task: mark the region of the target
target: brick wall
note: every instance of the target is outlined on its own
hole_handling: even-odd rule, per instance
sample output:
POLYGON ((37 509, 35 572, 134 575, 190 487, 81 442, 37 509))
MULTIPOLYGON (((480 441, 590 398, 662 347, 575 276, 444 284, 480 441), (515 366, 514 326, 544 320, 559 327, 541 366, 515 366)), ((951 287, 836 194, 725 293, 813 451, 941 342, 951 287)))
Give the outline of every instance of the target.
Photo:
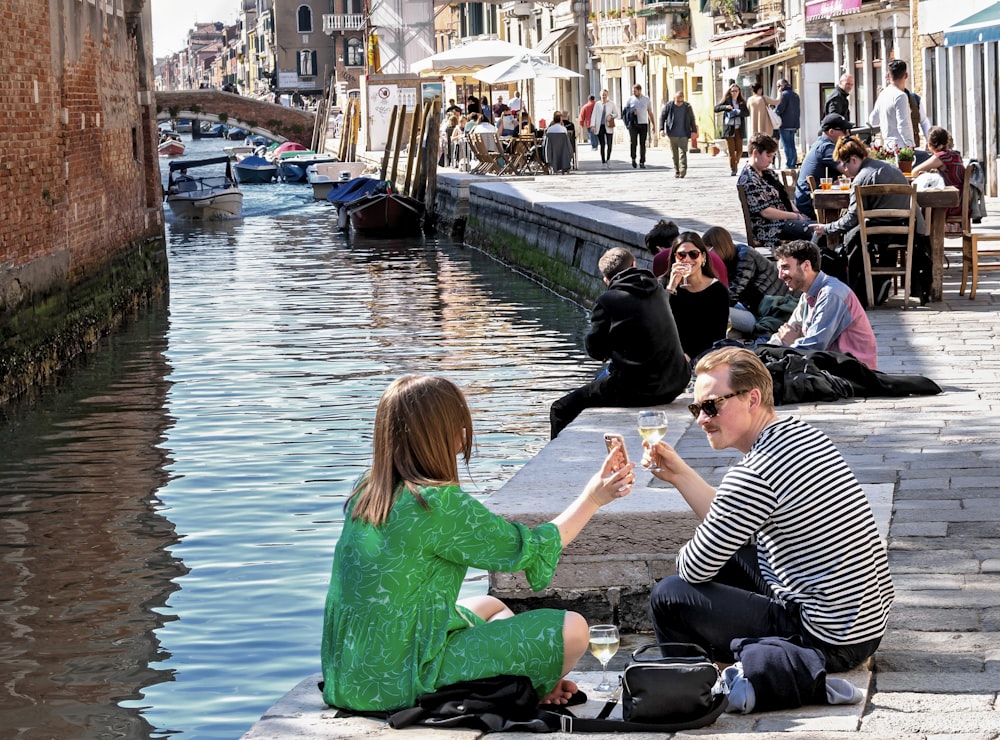
POLYGON ((165 282, 146 242, 164 237, 156 147, 154 99, 151 91, 152 67, 149 9, 134 0, 110 0, 52 3, 29 0, 6 0, 0 6, 0 56, 8 61, 0 67, 0 140, 4 145, 0 166, 0 400, 43 377, 67 355, 80 351, 82 334, 93 337, 111 329, 121 318, 123 305, 133 305, 165 282), (121 265, 130 265, 128 284, 116 283, 112 276, 121 265), (134 272, 136 258, 154 273, 134 272))

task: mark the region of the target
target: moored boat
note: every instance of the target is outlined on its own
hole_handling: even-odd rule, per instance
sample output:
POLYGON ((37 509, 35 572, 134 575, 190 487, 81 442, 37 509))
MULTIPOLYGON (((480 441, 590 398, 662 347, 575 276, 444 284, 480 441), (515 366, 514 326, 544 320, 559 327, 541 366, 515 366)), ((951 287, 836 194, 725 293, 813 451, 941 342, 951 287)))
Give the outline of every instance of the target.
POLYGON ((407 235, 419 232, 423 221, 424 207, 422 202, 399 193, 391 192, 390 188, 390 192, 372 193, 350 203, 345 206, 352 228, 357 232, 373 235, 390 237, 407 235))
POLYGON ((313 190, 313 195, 316 200, 325 200, 335 185, 361 176, 368 165, 362 162, 319 162, 306 167, 306 177, 313 190))
POLYGON ((305 151, 280 154, 278 158, 278 174, 284 181, 294 183, 307 181, 307 167, 319 163, 328 163, 336 161, 336 156, 329 154, 321 154, 309 150, 305 151))
POLYGON ((251 155, 243 158, 236 162, 233 166, 237 180, 242 184, 258 184, 269 183, 277 177, 278 166, 259 156, 251 155))
POLYGON ((175 160, 170 162, 166 198, 167 202, 176 217, 187 220, 212 220, 237 218, 241 217, 243 196, 233 175, 232 164, 227 156, 195 160, 175 160), (190 175, 189 170, 225 164, 224 175, 190 175))

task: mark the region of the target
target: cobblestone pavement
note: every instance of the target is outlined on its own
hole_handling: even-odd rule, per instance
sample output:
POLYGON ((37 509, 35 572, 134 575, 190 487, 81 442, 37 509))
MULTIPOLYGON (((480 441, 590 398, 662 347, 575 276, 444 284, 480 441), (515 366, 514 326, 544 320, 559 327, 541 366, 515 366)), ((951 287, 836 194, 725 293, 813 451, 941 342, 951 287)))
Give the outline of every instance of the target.
MULTIPOLYGON (((1000 538, 1000 342, 998 273, 983 273, 975 301, 958 295, 961 272, 961 241, 948 239, 945 250, 951 260, 944 279, 944 301, 903 311, 898 299, 868 312, 879 344, 879 369, 892 373, 920 374, 934 379, 945 391, 939 396, 897 399, 864 399, 796 407, 795 412, 830 435, 864 484, 885 483, 893 485, 893 509, 889 536, 890 562, 897 593, 889 630, 877 655, 874 689, 859 729, 864 736, 1000 738, 1000 538)), ((534 186, 562 199, 584 202, 655 219, 665 217, 700 232, 712 225, 723 225, 741 240, 745 235, 743 218, 726 158, 690 153, 687 177, 675 179, 668 149, 649 150, 646 169, 631 169, 627 144, 617 146, 611 170, 602 168, 598 154, 583 145, 578 173, 536 179, 534 186)), ((706 475, 718 477, 733 457, 711 453, 697 429, 680 442, 681 451, 700 456, 706 475)), ((1000 198, 987 199, 988 216, 978 229, 1000 231, 1000 198)))

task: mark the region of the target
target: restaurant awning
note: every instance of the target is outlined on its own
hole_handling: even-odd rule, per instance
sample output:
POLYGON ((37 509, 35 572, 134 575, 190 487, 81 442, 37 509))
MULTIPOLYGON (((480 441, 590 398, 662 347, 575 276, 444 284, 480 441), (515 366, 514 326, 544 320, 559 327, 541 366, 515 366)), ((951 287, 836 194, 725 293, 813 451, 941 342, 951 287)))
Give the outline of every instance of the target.
POLYGON ((800 63, 804 60, 803 50, 799 47, 794 48, 764 57, 742 64, 735 68, 734 75, 745 74, 769 67, 781 63, 785 63, 788 67, 800 63))
POLYGON ((576 24, 572 24, 563 27, 555 28, 546 33, 532 49, 535 54, 547 54, 551 49, 564 43, 576 32, 576 24))
POLYGON ((1000 41, 1000 1, 954 24, 944 31, 944 45, 950 47, 989 42, 1000 41))
POLYGON ((736 57, 741 57, 747 48, 764 45, 773 41, 775 34, 775 28, 744 30, 714 37, 708 45, 691 50, 687 54, 687 62, 692 63, 736 57))

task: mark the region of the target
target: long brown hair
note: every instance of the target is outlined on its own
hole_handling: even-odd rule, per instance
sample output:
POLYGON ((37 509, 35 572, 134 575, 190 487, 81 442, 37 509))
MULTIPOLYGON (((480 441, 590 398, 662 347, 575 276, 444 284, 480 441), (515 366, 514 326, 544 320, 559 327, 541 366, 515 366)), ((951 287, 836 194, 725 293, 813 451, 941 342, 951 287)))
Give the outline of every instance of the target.
POLYGON ((377 407, 373 431, 373 460, 371 469, 360 479, 351 496, 354 505, 351 514, 352 519, 365 521, 376 526, 384 523, 402 490, 406 489, 426 508, 418 490, 423 487, 458 484, 457 454, 461 452, 467 464, 471 456, 473 436, 471 414, 461 390, 449 380, 439 377, 410 374, 398 378, 384 392, 377 407))
POLYGON ((724 263, 729 263, 738 257, 738 253, 731 235, 724 227, 718 226, 711 226, 702 236, 704 243, 720 257, 724 263))

